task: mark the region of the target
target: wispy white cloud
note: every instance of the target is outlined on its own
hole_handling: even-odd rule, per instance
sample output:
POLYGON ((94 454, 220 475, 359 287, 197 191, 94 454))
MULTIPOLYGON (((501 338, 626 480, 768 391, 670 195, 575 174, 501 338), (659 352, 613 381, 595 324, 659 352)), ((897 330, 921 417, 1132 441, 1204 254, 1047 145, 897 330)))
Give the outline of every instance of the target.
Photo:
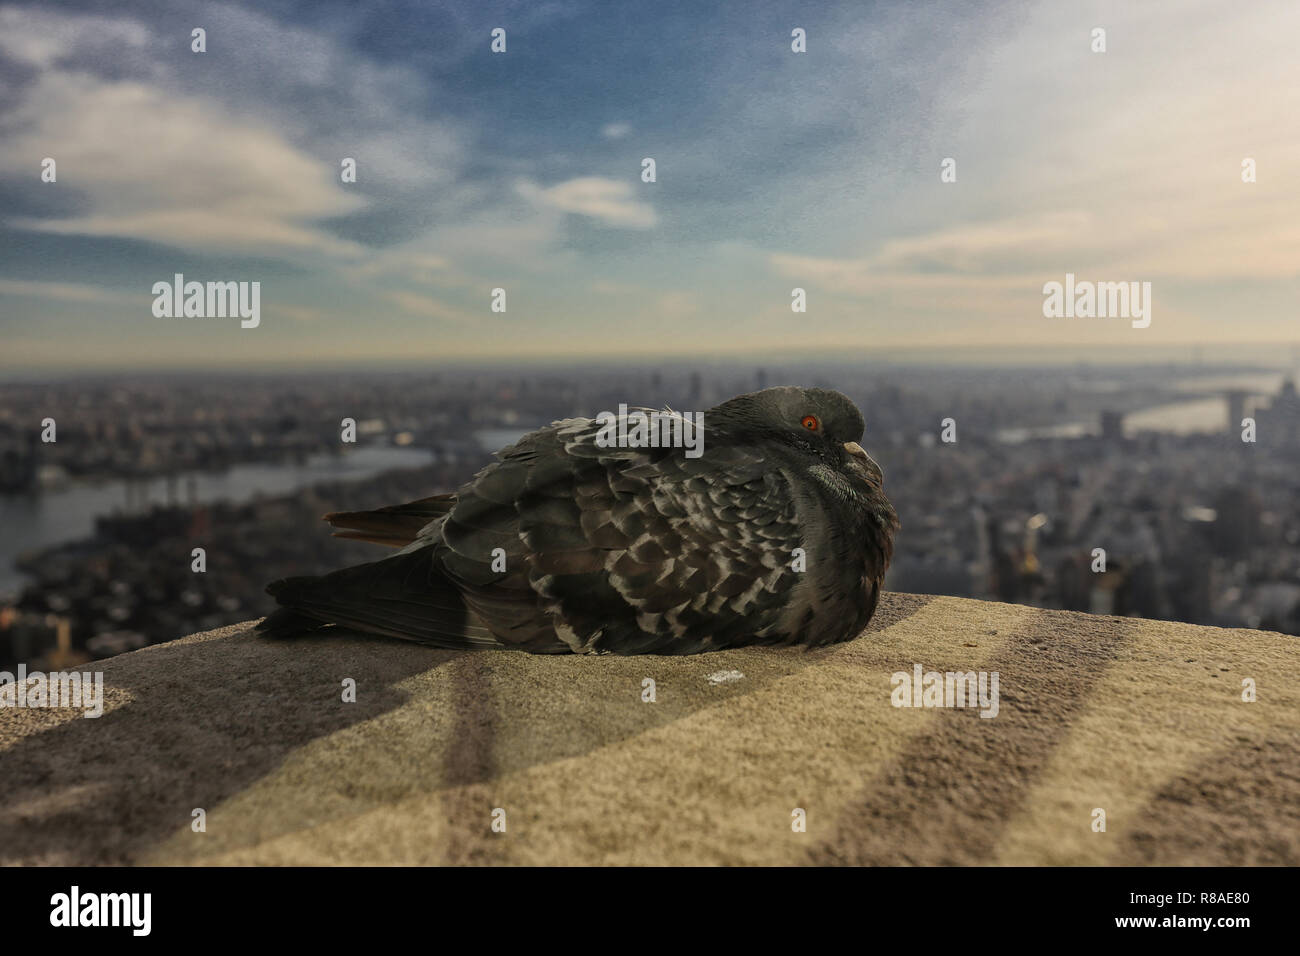
POLYGON ((125 47, 143 49, 150 42, 150 33, 143 25, 131 20, 92 15, 73 15, 37 8, 2 7, 0 11, 0 54, 18 62, 44 69, 66 60, 76 52, 96 47, 104 48, 125 47))
POLYGON ((285 258, 307 267, 366 259, 372 252, 361 243, 341 238, 327 223, 374 206, 379 185, 391 196, 422 197, 452 181, 463 158, 462 137, 452 122, 410 115, 429 84, 407 66, 371 63, 321 33, 279 23, 253 11, 213 7, 202 18, 224 64, 227 80, 218 86, 203 82, 204 69, 177 70, 167 58, 149 57, 147 51, 177 41, 140 21, 25 8, 0 9, 0 56, 37 68, 36 77, 18 88, 13 105, 0 116, 0 175, 32 179, 38 159, 49 156, 58 162, 59 180, 43 188, 71 192, 79 207, 72 215, 12 217, 11 226, 56 234, 141 239, 187 250, 285 258), (342 183, 339 166, 344 156, 357 160, 358 185, 342 183), (107 47, 126 54, 106 55, 107 47))
POLYGON ((0 293, 43 300, 93 304, 119 304, 123 303, 146 304, 150 298, 146 290, 136 293, 83 283, 57 282, 0 278, 0 293))
POLYGON ((408 315, 461 325, 479 325, 485 320, 487 313, 476 315, 426 295, 402 291, 391 291, 382 293, 382 298, 408 315))
POLYGON ((538 205, 588 217, 617 228, 646 229, 656 226, 657 219, 654 209, 647 203, 634 197, 634 186, 629 182, 600 177, 580 177, 545 188, 525 179, 517 183, 518 193, 538 205))
MULTIPOLYGON (((338 239, 317 225, 320 220, 358 211, 366 201, 344 189, 331 161, 304 153, 268 124, 209 100, 165 90, 147 81, 101 79, 79 70, 61 67, 58 51, 49 48, 38 55, 46 69, 24 89, 19 106, 3 119, 7 142, 0 154, 0 173, 36 177, 35 160, 48 156, 57 162, 58 180, 41 188, 71 190, 85 208, 77 214, 57 218, 13 217, 9 225, 50 233, 141 239, 191 250, 273 254, 304 250, 331 256, 356 256, 362 251, 358 244, 338 239)), ((41 48, 31 34, 47 26, 40 15, 18 23, 10 16, 8 25, 22 35, 12 44, 23 49, 41 48)), ((78 31, 97 26, 71 17, 74 28, 64 41, 73 44, 78 31)), ((121 23, 119 33, 135 33, 121 23)))

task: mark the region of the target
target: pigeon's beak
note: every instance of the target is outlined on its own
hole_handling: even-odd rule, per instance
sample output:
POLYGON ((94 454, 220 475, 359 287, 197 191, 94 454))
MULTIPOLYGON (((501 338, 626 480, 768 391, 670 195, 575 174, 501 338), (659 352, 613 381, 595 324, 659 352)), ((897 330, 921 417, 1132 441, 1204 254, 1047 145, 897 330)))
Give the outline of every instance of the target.
POLYGON ((859 461, 866 470, 872 477, 877 485, 883 487, 883 472, 879 466, 857 442, 848 442, 843 445, 847 453, 853 458, 859 461))

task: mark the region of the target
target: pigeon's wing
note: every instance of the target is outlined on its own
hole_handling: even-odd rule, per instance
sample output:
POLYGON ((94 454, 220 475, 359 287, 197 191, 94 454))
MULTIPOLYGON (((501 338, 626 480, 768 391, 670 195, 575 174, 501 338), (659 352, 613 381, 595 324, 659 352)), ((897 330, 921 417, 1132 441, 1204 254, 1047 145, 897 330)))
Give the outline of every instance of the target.
POLYGON ((327 513, 323 518, 335 528, 334 537, 362 540, 394 547, 403 547, 412 543, 433 522, 446 515, 454 505, 456 499, 454 494, 442 494, 399 505, 390 506, 368 511, 327 513))
POLYGON ((333 625, 415 641, 450 649, 472 649, 504 646, 466 606, 455 587, 437 569, 430 547, 391 556, 379 561, 341 569, 320 577, 292 577, 271 582, 267 589, 282 606, 257 627, 267 637, 286 637, 333 625))
POLYGON ((789 482, 757 451, 720 442, 705 445, 703 457, 687 458, 681 448, 645 449, 602 447, 596 440, 600 426, 588 420, 569 420, 527 436, 460 490, 456 504, 442 525, 439 561, 468 604, 504 642, 518 646, 555 634, 574 650, 625 653, 683 653, 780 638, 779 619, 800 576, 793 569, 802 538, 789 482))
POLYGON ((505 646, 544 652, 573 649, 560 638, 529 579, 530 555, 520 532, 519 502, 531 484, 542 479, 543 474, 563 479, 563 470, 552 467, 534 471, 547 461, 553 466, 558 456, 555 434, 568 420, 524 436, 519 442, 497 453, 497 458, 457 491, 455 505, 428 540, 433 549, 435 561, 443 576, 454 584, 466 604, 505 646))

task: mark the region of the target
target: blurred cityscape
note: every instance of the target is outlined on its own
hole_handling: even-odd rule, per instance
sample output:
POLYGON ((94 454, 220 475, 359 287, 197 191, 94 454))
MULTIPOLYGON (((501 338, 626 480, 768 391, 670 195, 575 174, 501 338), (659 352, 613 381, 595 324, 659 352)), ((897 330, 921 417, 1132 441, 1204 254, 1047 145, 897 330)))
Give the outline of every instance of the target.
POLYGON ((902 523, 889 589, 1300 634, 1300 402, 1292 375, 1275 369, 1192 366, 1025 368, 891 366, 782 363, 759 368, 729 364, 668 369, 531 367, 330 374, 162 377, 0 384, 0 666, 62 667, 269 613, 264 584, 283 575, 320 573, 385 554, 374 546, 332 539, 319 516, 326 511, 375 507, 453 490, 487 462, 492 451, 557 418, 592 415, 621 403, 703 410, 738 393, 780 383, 839 388, 860 405, 868 421, 864 445, 880 464, 902 523), (355 421, 356 443, 342 442, 343 419, 355 421), (192 571, 194 548, 205 551, 206 571, 192 571), (1243 441, 1243 419, 1254 420, 1254 441, 1243 441))

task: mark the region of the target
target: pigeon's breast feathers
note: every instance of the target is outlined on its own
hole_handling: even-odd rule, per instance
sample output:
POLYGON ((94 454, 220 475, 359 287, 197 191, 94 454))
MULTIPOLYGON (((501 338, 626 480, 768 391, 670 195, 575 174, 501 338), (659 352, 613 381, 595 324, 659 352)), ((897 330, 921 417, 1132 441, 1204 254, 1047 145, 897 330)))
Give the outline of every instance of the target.
POLYGON ((883 490, 883 471, 860 445, 866 429, 863 415, 848 397, 837 391, 817 388, 777 387, 738 396, 705 413, 706 424, 729 434, 732 440, 761 450, 772 466, 788 473, 794 489, 805 492, 800 512, 809 547, 824 548, 837 556, 858 555, 864 562, 866 576, 878 586, 893 555, 893 539, 899 528, 898 516, 883 490))

